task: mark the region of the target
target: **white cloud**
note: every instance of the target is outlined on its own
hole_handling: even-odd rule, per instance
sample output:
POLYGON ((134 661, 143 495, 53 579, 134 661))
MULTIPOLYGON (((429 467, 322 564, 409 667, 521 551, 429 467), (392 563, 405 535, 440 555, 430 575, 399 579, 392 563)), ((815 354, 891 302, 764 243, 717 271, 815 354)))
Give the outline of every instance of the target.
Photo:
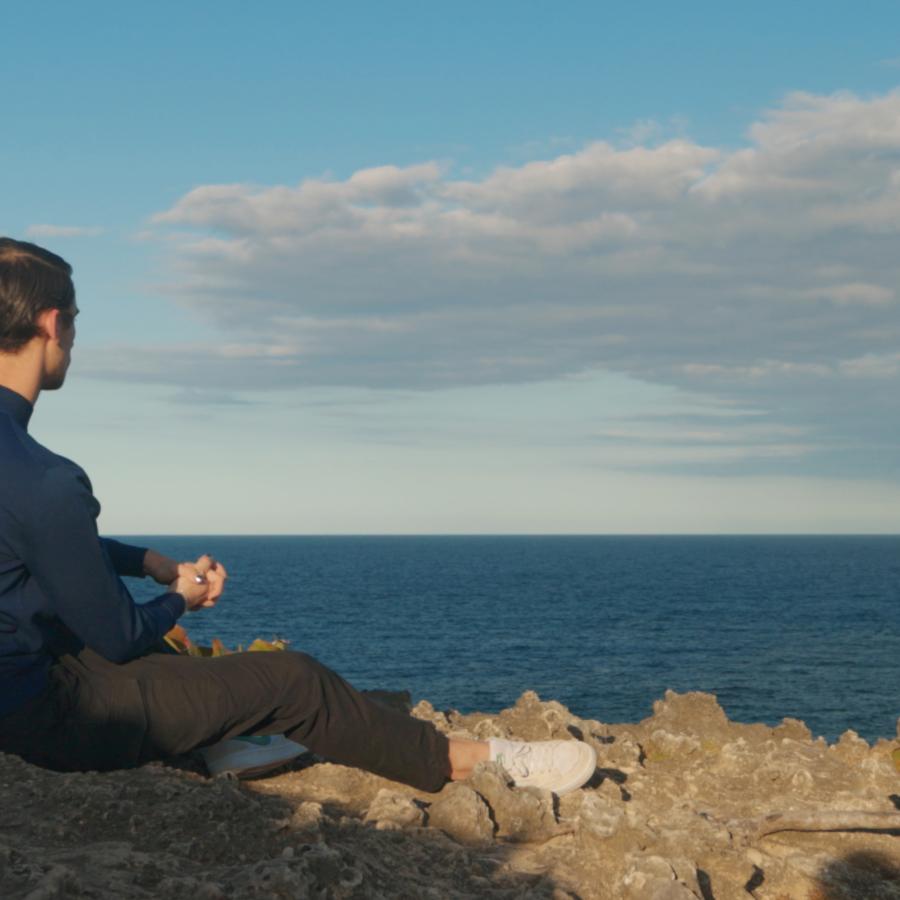
POLYGON ((45 224, 33 224, 26 229, 26 236, 34 238, 60 238, 83 237, 93 237, 101 235, 105 229, 98 226, 76 226, 45 224))
POLYGON ((442 162, 361 170, 346 180, 308 179, 295 186, 205 185, 188 193, 151 223, 171 251, 178 299, 216 327, 223 341, 182 354, 169 349, 112 348, 89 364, 97 374, 125 367, 132 377, 227 390, 315 384, 425 388, 549 379, 595 370, 617 372, 658 384, 681 386, 764 410, 787 426, 825 425, 817 439, 838 445, 898 419, 900 387, 892 355, 900 339, 897 287, 900 277, 900 91, 878 96, 792 94, 749 126, 747 146, 734 149, 704 146, 683 137, 648 146, 617 147, 603 140, 552 158, 499 168, 481 180, 459 178, 442 162), (833 416, 834 403, 846 404, 846 414, 833 416), (871 391, 873 374, 882 388, 871 391))

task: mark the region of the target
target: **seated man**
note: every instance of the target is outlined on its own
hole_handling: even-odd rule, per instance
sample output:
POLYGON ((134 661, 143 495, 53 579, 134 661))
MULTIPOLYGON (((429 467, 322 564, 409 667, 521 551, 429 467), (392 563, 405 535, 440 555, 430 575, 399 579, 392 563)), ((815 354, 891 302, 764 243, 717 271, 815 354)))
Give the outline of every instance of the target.
POLYGON ((15 753, 32 763, 59 770, 103 770, 131 767, 243 736, 283 735, 334 762, 358 767, 426 791, 437 792, 448 779, 465 779, 480 760, 499 759, 518 785, 535 785, 561 793, 580 787, 593 774, 597 759, 591 746, 577 741, 537 742, 448 740, 431 725, 373 702, 315 659, 299 652, 243 653, 204 660, 152 651, 184 612, 213 607, 222 594, 227 571, 210 556, 180 563, 153 551, 98 537, 96 521, 100 508, 84 470, 35 442, 26 429, 40 392, 62 387, 70 361, 78 312, 70 266, 58 256, 29 243, 0 238, 0 751, 15 753), (167 589, 145 605, 134 604, 121 575, 150 576, 167 589))

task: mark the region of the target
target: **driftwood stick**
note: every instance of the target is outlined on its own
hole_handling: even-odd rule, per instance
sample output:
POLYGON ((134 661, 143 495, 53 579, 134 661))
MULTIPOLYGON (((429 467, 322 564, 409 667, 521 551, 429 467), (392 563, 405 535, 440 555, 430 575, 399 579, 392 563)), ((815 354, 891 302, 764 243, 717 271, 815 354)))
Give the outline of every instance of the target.
POLYGON ((865 831, 874 832, 895 832, 900 834, 900 812, 876 812, 849 810, 836 810, 789 813, 776 813, 757 820, 747 820, 739 830, 750 831, 756 839, 772 834, 786 831, 817 832, 865 831))

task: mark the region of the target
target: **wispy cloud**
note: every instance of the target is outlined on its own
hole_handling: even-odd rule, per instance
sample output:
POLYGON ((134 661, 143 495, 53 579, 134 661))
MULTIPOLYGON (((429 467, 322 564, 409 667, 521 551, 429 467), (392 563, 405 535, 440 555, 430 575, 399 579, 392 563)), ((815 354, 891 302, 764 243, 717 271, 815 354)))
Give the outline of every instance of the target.
POLYGON ((26 236, 36 238, 61 238, 84 237, 93 237, 101 235, 105 229, 98 226, 80 226, 45 224, 33 224, 26 229, 26 236))
POLYGON ((232 393, 213 390, 204 390, 188 387, 170 398, 170 402, 179 405, 198 407, 221 406, 241 406, 248 405, 249 401, 232 393))

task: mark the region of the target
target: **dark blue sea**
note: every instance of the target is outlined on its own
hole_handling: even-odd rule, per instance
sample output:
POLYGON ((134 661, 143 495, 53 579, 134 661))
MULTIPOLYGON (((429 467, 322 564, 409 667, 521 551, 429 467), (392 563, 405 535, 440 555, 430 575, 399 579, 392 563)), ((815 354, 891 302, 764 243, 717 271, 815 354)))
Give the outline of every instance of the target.
MULTIPOLYGON (((128 537, 183 560, 211 551, 231 573, 226 594, 216 609, 189 614, 181 621, 201 644, 219 636, 229 646, 278 635, 322 660, 361 688, 407 689, 441 709, 496 711, 511 704, 527 688, 566 704, 576 715, 608 722, 637 721, 651 714, 651 703, 667 689, 713 691, 732 720, 777 724, 785 715, 799 718, 830 740, 850 727, 868 739, 894 736, 900 709, 900 537, 128 537)), ((138 601, 155 595, 153 583, 129 582, 138 601)))

